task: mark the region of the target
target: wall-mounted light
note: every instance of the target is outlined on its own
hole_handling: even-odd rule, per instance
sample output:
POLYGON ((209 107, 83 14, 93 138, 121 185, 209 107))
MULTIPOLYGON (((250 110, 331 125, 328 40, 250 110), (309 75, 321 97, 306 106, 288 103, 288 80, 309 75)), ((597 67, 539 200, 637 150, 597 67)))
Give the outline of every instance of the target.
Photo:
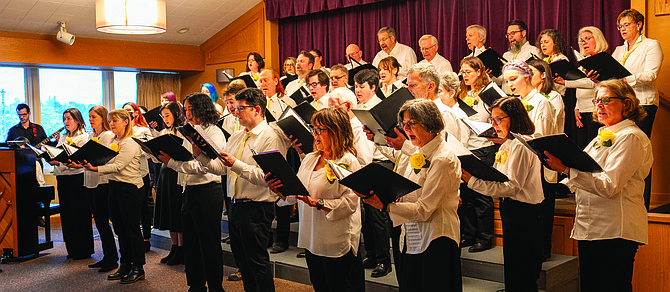
POLYGON ((101 32, 119 34, 157 34, 166 32, 166 0, 96 0, 96 29, 101 32))
POLYGON ((57 40, 72 46, 75 41, 75 36, 71 34, 66 31, 66 26, 64 21, 59 21, 58 23, 60 26, 59 30, 57 34, 57 40))

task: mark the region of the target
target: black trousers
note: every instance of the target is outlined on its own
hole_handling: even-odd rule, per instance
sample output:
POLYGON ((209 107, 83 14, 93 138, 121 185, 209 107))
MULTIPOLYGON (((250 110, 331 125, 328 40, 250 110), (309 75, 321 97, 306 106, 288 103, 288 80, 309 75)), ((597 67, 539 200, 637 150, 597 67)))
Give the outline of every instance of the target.
POLYGON ((366 251, 366 257, 373 259, 379 264, 391 265, 390 248, 390 231, 391 225, 388 213, 384 212, 369 205, 362 203, 365 210, 362 228, 362 233, 364 237, 364 247, 366 251))
MULTIPOLYGON (((645 118, 638 122, 637 123, 638 127, 646 134, 649 139, 651 139, 652 128, 655 118, 656 113, 659 106, 653 105, 644 105, 643 108, 647 114, 645 118)), ((651 191, 651 175, 651 169, 649 175, 645 179, 645 189, 643 195, 645 202, 645 206, 648 212, 649 211, 651 191)))
POLYGON ((222 284, 223 280, 223 255, 221 247, 221 217, 223 209, 223 191, 220 183, 211 182, 201 185, 187 186, 182 207, 182 218, 185 255, 185 269, 189 291, 210 291, 224 291, 222 284))
POLYGON ((398 226, 391 229, 391 243, 393 255, 393 262, 395 267, 396 275, 397 282, 400 287, 401 283, 403 269, 403 259, 402 255, 400 251, 400 243, 399 239, 402 232, 402 226, 398 226))
MULTIPOLYGON (((484 195, 468 188, 466 184, 461 184, 460 189, 460 196, 463 204, 458 208, 458 213, 460 221, 461 231, 461 240, 471 241, 472 240, 487 245, 491 244, 494 233, 494 206, 492 197, 484 195)), ((493 165, 495 158, 495 153, 498 147, 496 145, 473 150, 472 153, 489 165, 493 165)))
POLYGON ((271 235, 271 224, 274 217, 274 202, 244 202, 240 203, 232 204, 229 215, 229 223, 231 247, 237 265, 243 277, 244 290, 248 292, 271 292, 275 291, 272 270, 267 249, 271 235))
POLYGON ((280 206, 274 205, 277 223, 276 228, 276 243, 287 247, 289 246, 290 226, 290 218, 293 207, 292 205, 286 206, 280 206))
POLYGON ((142 203, 141 220, 143 239, 151 239, 151 230, 153 225, 154 205, 155 205, 154 200, 152 196, 152 188, 150 183, 151 179, 148 173, 143 179, 144 184, 142 188, 142 192, 144 196, 144 199, 142 203))
POLYGON ((400 292, 421 291, 462 291, 462 281, 460 259, 460 249, 457 244, 453 239, 446 237, 440 237, 433 240, 425 251, 420 254, 411 254, 403 253, 403 260, 402 283, 399 290, 400 292))
POLYGON ((94 252, 92 224, 92 213, 89 193, 84 186, 84 173, 73 175, 60 175, 56 176, 57 182, 59 202, 61 209, 60 217, 63 237, 68 255, 74 258, 81 258, 90 257, 94 252))
POLYGON ((590 241, 582 240, 578 241, 580 272, 580 286, 582 292, 599 291, 632 291, 632 279, 635 257, 639 244, 636 242, 618 238, 619 239, 598 240, 590 241))
POLYGON ((309 250, 305 250, 305 259, 308 266, 311 282, 315 292, 360 292, 365 291, 365 278, 363 266, 359 258, 355 256, 351 250, 346 254, 340 257, 336 258, 325 257, 312 254, 309 250))
POLYGON ((136 267, 142 267, 145 263, 145 255, 142 234, 140 228, 140 221, 142 204, 143 198, 142 189, 133 184, 110 180, 109 185, 109 210, 114 230, 118 237, 119 245, 119 249, 121 256, 120 260, 121 264, 131 264, 136 267))
POLYGON ((550 183, 547 182, 544 177, 544 171, 542 168, 542 187, 544 196, 544 200, 540 204, 541 220, 540 237, 542 260, 551 258, 552 238, 555 208, 556 188, 556 184, 550 183))
POLYGON ((110 218, 109 205, 109 184, 99 184, 96 188, 88 189, 91 198, 93 203, 93 215, 96 227, 100 236, 103 251, 104 259, 110 261, 118 261, 119 257, 118 256, 117 248, 112 229, 109 223, 110 218))
POLYGON ((578 145, 580 149, 584 149, 598 134, 598 129, 603 125, 593 120, 593 116, 591 112, 585 113, 580 112, 581 120, 583 127, 577 129, 577 137, 578 145))
POLYGON ((537 284, 541 269, 541 258, 540 235, 539 231, 541 227, 540 208, 539 204, 530 204, 509 199, 500 200, 500 212, 503 228, 503 245, 504 267, 505 289, 508 291, 538 291, 537 284))

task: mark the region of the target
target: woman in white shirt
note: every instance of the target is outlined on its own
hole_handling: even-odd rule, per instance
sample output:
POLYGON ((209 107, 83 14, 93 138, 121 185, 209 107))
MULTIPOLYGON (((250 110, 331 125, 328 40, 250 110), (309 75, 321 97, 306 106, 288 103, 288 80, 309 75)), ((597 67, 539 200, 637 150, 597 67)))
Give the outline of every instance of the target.
MULTIPOLYGON (((61 222, 63 237, 68 255, 67 257, 76 260, 89 258, 94 253, 93 236, 91 221, 90 197, 86 191, 84 184, 84 169, 80 168, 69 168, 64 164, 53 160, 48 163, 54 166, 54 175, 56 176, 59 202, 61 207, 61 222)), ((64 111, 62 116, 64 125, 66 129, 65 134, 60 136, 57 147, 59 147, 65 144, 81 147, 87 142, 88 136, 85 131, 85 124, 82 116, 79 110, 75 108, 71 108, 64 111)))
POLYGON ((456 72, 447 72, 440 80, 440 85, 438 89, 438 95, 439 99, 434 100, 440 110, 448 111, 452 116, 456 118, 456 123, 452 125, 452 130, 449 125, 445 125, 448 133, 453 133, 458 140, 465 146, 467 147, 470 131, 469 129, 460 119, 468 118, 467 114, 461 109, 457 100, 460 89, 460 82, 456 72))
MULTIPOLYGON (((539 52, 539 57, 549 64, 561 60, 568 60, 567 55, 566 57, 567 47, 566 42, 558 30, 554 29, 546 29, 541 31, 535 44, 539 52)), ((554 89, 561 95, 565 95, 566 87, 561 84, 554 84, 554 89)))
POLYGON ((409 158, 411 169, 408 178, 421 186, 421 188, 403 197, 397 203, 383 204, 376 195, 364 200, 364 202, 376 208, 388 211, 394 226, 402 225, 401 241, 403 266, 401 273, 400 291, 462 291, 459 240, 460 234, 457 210, 459 202, 459 186, 461 178, 461 166, 458 159, 440 134, 444 127, 439 110, 432 100, 415 99, 406 102, 401 108, 398 114, 398 121, 407 134, 412 144, 420 149, 409 158))
POLYGON ((593 117, 605 126, 599 130, 599 135, 584 149, 604 170, 599 173, 590 173, 567 167, 558 159, 546 152, 548 164, 555 170, 568 175, 568 187, 575 191, 576 207, 575 221, 571 237, 578 241, 580 268, 580 281, 581 291, 632 291, 632 277, 635 255, 639 246, 648 243, 648 227, 643 195, 644 189, 644 179, 649 173, 653 160, 651 144, 645 133, 634 124, 646 116, 636 97, 634 90, 629 84, 621 80, 608 80, 598 84, 596 97, 593 101, 596 107, 593 117))
POLYGON ((109 113, 111 131, 115 134, 115 138, 110 146, 111 150, 118 149, 118 155, 104 165, 96 167, 88 163, 83 165, 87 170, 103 174, 108 174, 109 182, 109 210, 115 232, 119 240, 119 249, 121 256, 119 269, 113 274, 108 275, 107 280, 119 280, 123 283, 133 283, 145 278, 143 267, 145 260, 142 234, 140 228, 140 221, 143 198, 142 188, 144 183, 140 174, 140 164, 142 153, 140 146, 130 138, 133 134, 132 127, 132 121, 127 111, 118 109, 109 113))
POLYGON ((248 75, 252 77, 253 80, 258 87, 260 84, 259 79, 259 75, 261 71, 265 68, 265 63, 262 57, 259 53, 255 52, 250 52, 247 56, 246 71, 239 74, 238 76, 248 75))
POLYGON ((531 60, 527 63, 533 71, 533 75, 531 79, 531 83, 537 90, 541 94, 548 99, 552 106, 554 107, 555 115, 554 119, 555 123, 555 133, 564 133, 565 119, 565 115, 563 98, 561 94, 554 90, 554 85, 551 68, 548 63, 542 60, 531 60))
POLYGON ((390 56, 385 58, 380 61, 377 68, 379 73, 381 90, 384 96, 388 97, 397 90, 403 87, 404 85, 400 79, 399 81, 397 77, 401 66, 395 57, 390 56))
MULTIPOLYGON (((309 192, 311 196, 297 196, 300 221, 298 247, 306 249, 306 260, 310 273, 310 279, 315 291, 365 291, 364 272, 361 261, 357 258, 361 227, 360 200, 352 190, 340 184, 325 160, 330 160, 351 171, 357 171, 360 167, 355 154, 352 129, 347 115, 343 110, 335 108, 326 108, 315 113, 311 122, 314 128, 315 140, 315 151, 304 157, 297 175, 309 192)), ((280 195, 277 189, 282 183, 277 180, 269 180, 268 185, 272 191, 280 195)), ((291 203, 297 197, 292 197, 286 201, 280 200, 279 204, 291 203)))
POLYGON ((491 106, 492 118, 492 124, 503 143, 496 155, 496 160, 494 167, 507 176, 510 180, 506 182, 499 182, 487 181, 473 176, 464 169, 462 177, 472 189, 490 196, 500 198, 500 213, 503 227, 503 252, 505 269, 505 289, 509 291, 537 291, 537 280, 541 270, 540 225, 540 203, 544 200, 541 178, 541 163, 535 154, 512 136, 510 132, 525 135, 531 135, 534 131, 534 126, 520 100, 513 97, 505 97, 495 101, 491 106))
MULTIPOLYGON (((563 84, 568 88, 576 88, 576 102, 574 111, 575 115, 577 129, 577 142, 581 149, 586 147, 588 142, 597 136, 598 130, 601 125, 596 121, 593 120, 592 115, 594 108, 591 102, 595 94, 595 83, 587 77, 576 80, 565 80, 558 75, 553 81, 558 84, 563 84)), ((582 58, 594 55, 608 50, 608 44, 602 32, 598 27, 588 26, 580 29, 578 35, 578 42, 580 45, 580 53, 582 58)))

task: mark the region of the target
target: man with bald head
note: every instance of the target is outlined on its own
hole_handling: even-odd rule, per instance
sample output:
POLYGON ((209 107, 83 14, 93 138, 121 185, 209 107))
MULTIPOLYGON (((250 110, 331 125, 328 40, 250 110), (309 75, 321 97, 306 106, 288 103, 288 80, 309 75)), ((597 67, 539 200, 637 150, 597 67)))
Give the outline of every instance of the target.
POLYGON ((349 44, 351 45, 348 45, 345 51, 346 57, 348 62, 345 66, 347 70, 350 70, 361 65, 367 64, 368 63, 361 58, 363 54, 358 45, 354 44, 349 44))
POLYGON ((438 53, 438 49, 439 47, 437 38, 431 35, 423 35, 419 40, 419 44, 422 55, 425 59, 418 63, 427 64, 432 64, 438 71, 442 75, 453 71, 452 67, 449 61, 438 53))

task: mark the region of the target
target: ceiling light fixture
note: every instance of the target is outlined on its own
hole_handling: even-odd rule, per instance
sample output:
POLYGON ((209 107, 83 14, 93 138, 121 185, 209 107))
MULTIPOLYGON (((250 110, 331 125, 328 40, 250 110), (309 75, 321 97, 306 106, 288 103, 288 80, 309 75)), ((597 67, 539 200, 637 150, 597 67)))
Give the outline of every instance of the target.
POLYGON ((99 32, 118 34, 157 34, 166 32, 166 0, 96 0, 95 4, 96 8, 96 28, 99 32))
POLYGON ((178 28, 177 33, 182 34, 186 33, 191 29, 187 27, 183 27, 179 29, 178 28))

